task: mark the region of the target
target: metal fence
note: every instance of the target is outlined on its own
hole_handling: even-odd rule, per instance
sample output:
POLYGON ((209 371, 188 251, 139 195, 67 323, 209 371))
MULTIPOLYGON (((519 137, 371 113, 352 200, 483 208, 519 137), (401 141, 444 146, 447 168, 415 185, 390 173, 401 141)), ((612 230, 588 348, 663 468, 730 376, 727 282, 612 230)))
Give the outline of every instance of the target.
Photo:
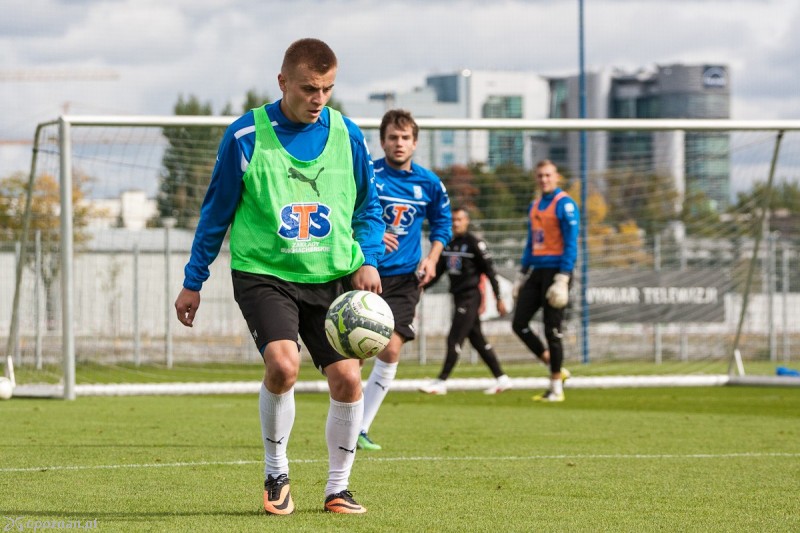
MULTIPOLYGON (((202 290, 202 300, 194 328, 184 328, 177 323, 172 305, 181 283, 192 233, 180 230, 155 229, 132 232, 126 241, 131 248, 87 249, 74 254, 74 325, 76 361, 102 364, 245 361, 258 360, 258 355, 231 292, 229 253, 226 246, 212 266, 212 274, 202 290)), ((716 272, 720 281, 719 314, 709 321, 700 316, 684 315, 663 315, 663 320, 648 318, 621 302, 604 303, 596 298, 590 305, 603 310, 594 315, 589 330, 590 360, 692 360, 729 357, 744 300, 738 283, 730 283, 737 265, 751 252, 745 246, 737 253, 705 265, 705 271, 716 272)), ((742 351, 747 357, 789 362, 793 351, 800 341, 800 321, 793 319, 800 314, 800 292, 790 290, 789 273, 798 271, 796 248, 772 239, 765 243, 757 288, 750 297, 743 324, 744 340, 742 351)), ((21 287, 19 337, 13 353, 17 364, 40 367, 61 364, 61 285, 59 277, 48 284, 35 270, 41 261, 25 269, 21 287)), ((404 357, 436 362, 444 356, 446 334, 450 325, 451 301, 445 280, 424 295, 417 314, 418 341, 405 346, 404 357)), ((510 318, 497 316, 491 292, 483 329, 504 361, 528 360, 531 356, 511 331, 510 318)), ((482 232, 493 252, 504 292, 509 292, 525 237, 525 233, 496 235, 482 232)), ((580 284, 572 288, 565 338, 567 360, 582 360, 580 337, 580 284)), ((0 298, 10 304, 14 289, 15 251, 0 252, 0 298)), ((590 270, 589 287, 598 286, 599 281, 631 274, 632 270, 590 270)), ((696 256, 709 245, 692 241, 679 249, 689 256, 696 256)), ((0 331, 10 330, 11 306, 0 307, 0 331)), ((29 254, 38 258, 42 253, 34 242, 29 254)), ((491 227, 494 221, 481 221, 480 228, 491 227)), ((655 274, 656 269, 637 273, 655 274)), ((667 255, 663 249, 653 254, 667 255)))

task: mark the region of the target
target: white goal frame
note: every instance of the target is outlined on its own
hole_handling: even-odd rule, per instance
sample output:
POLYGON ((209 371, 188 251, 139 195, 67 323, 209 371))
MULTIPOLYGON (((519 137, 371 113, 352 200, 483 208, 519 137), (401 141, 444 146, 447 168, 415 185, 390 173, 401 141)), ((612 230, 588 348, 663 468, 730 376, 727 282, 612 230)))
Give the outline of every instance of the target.
MULTIPOLYGON (((63 115, 57 119, 39 124, 34 142, 31 182, 34 178, 35 161, 39 134, 43 127, 57 126, 59 134, 60 160, 60 189, 61 211, 60 215, 61 249, 61 309, 63 325, 61 346, 64 373, 63 398, 73 400, 76 396, 75 367, 74 304, 72 199, 70 192, 73 186, 71 133, 73 128, 91 126, 173 127, 188 126, 207 126, 226 127, 238 117, 226 116, 97 116, 63 115)), ((767 131, 779 133, 800 130, 800 120, 747 120, 653 119, 559 119, 537 120, 507 119, 431 119, 419 118, 417 122, 421 130, 441 130, 570 131, 579 132, 602 131, 653 131, 680 130, 686 132, 701 132, 767 131)), ((357 119, 353 121, 362 128, 377 129, 381 119, 371 118, 357 119)), ((8 346, 12 346, 16 335, 15 322, 19 295, 15 293, 14 312, 8 346)), ((18 293, 22 267, 18 266, 16 274, 16 292, 18 293)), ((27 232, 23 230, 21 252, 25 253, 25 240, 27 232)), ((585 169, 580 182, 585 185, 585 169)), ((24 256, 18 264, 24 264, 24 256)), ((587 190, 584 185, 582 195, 587 190)))

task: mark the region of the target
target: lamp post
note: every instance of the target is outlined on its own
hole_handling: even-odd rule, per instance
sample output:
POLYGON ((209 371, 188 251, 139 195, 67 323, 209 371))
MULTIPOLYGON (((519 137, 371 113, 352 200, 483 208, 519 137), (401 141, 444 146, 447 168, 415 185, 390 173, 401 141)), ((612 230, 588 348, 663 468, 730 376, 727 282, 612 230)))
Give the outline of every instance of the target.
MULTIPOLYGON (((581 334, 583 363, 589 363, 589 338, 588 334, 589 316, 587 301, 588 267, 588 221, 587 166, 586 155, 587 134, 585 130, 580 130, 579 135, 581 202, 581 224, 580 228, 581 246, 581 299, 582 319, 581 334)), ((584 17, 583 0, 579 0, 579 118, 583 119, 587 118, 586 100, 584 40, 584 17)))

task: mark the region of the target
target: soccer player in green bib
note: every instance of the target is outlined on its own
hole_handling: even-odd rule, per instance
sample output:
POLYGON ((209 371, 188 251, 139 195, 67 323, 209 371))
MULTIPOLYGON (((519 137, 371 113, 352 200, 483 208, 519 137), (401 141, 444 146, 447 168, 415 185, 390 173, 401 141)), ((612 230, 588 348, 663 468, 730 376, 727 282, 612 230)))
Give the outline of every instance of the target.
POLYGON ((383 253, 384 224, 375 186, 373 165, 362 133, 354 123, 326 105, 331 96, 337 71, 337 58, 328 45, 318 39, 301 39, 288 46, 278 78, 282 99, 250 111, 229 126, 219 146, 217 160, 201 210, 182 289, 175 303, 179 321, 191 328, 200 303, 200 291, 229 226, 233 293, 266 366, 258 400, 265 457, 264 509, 267 514, 286 515, 295 511, 290 489, 287 449, 295 417, 294 387, 300 367, 300 339, 321 372, 326 376, 331 396, 325 433, 330 461, 323 508, 327 512, 361 514, 367 510, 354 500, 348 486, 363 414, 363 400, 359 362, 339 355, 328 343, 324 328, 325 314, 331 302, 347 288, 381 293, 381 281, 376 266, 383 253))

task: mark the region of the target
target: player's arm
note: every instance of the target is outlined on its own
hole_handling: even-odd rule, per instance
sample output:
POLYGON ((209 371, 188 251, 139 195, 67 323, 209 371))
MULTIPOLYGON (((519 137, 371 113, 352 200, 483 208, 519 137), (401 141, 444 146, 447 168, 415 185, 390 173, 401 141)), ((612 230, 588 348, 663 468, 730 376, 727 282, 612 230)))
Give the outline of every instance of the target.
POLYGON ((359 290, 363 290, 380 294, 382 293, 381 279, 376 267, 368 265, 363 265, 351 276, 351 283, 354 289, 359 290))
POLYGON ((564 243, 564 250, 562 254, 558 273, 553 277, 553 282, 546 292, 546 298, 549 304, 556 309, 560 309, 566 306, 569 300, 569 283, 577 256, 577 236, 579 228, 579 216, 576 203, 569 198, 559 201, 556 211, 564 243))
POLYGON ((481 239, 475 238, 472 244, 474 250, 474 254, 477 270, 487 277, 489 281, 496 299, 497 310, 501 316, 505 315, 507 311, 505 304, 501 297, 499 284, 493 262, 492 255, 485 241, 481 239))
POLYGON ((232 126, 226 132, 221 142, 211 180, 202 204, 201 211, 193 242, 189 261, 184 269, 185 276, 182 289, 176 299, 175 306, 179 321, 186 326, 192 327, 194 317, 200 304, 200 292, 202 285, 209 276, 209 266, 217 256, 240 199, 243 185, 242 152, 233 133, 238 129, 232 126))
POLYGON ((421 262, 418 268, 418 274, 421 286, 427 284, 435 276, 437 264, 444 248, 452 238, 452 217, 450 207, 450 201, 445 185, 434 175, 435 180, 430 188, 431 200, 426 209, 426 217, 429 223, 431 248, 428 254, 421 262))
POLYGON ((433 279, 436 274, 436 267, 444 247, 443 243, 437 240, 431 242, 431 247, 429 253, 421 261, 418 267, 417 275, 419 280, 419 286, 421 287, 429 283, 433 279))
POLYGON ((445 271, 447 262, 444 255, 440 255, 439 259, 436 264, 435 274, 433 278, 426 284, 422 287, 426 289, 437 283, 445 271))
POLYGON ((473 253, 478 271, 486 275, 491 285, 493 291, 499 302, 500 298, 500 291, 499 284, 494 267, 492 256, 485 241, 476 237, 475 236, 472 246, 474 249, 473 253))
POLYGON ((571 274, 574 268, 577 258, 577 244, 580 225, 580 217, 577 205, 571 198, 563 198, 559 204, 557 210, 557 214, 564 243, 564 250, 559 268, 561 273, 571 274))
POLYGON ((359 244, 366 260, 353 276, 352 282, 355 289, 366 290, 380 294, 381 290, 380 276, 377 271, 377 265, 384 252, 383 239, 385 224, 381 216, 381 208, 374 179, 374 169, 370 154, 362 133, 352 122, 346 119, 346 123, 350 132, 350 142, 353 155, 354 177, 356 184, 357 194, 352 223, 355 239, 359 244))

